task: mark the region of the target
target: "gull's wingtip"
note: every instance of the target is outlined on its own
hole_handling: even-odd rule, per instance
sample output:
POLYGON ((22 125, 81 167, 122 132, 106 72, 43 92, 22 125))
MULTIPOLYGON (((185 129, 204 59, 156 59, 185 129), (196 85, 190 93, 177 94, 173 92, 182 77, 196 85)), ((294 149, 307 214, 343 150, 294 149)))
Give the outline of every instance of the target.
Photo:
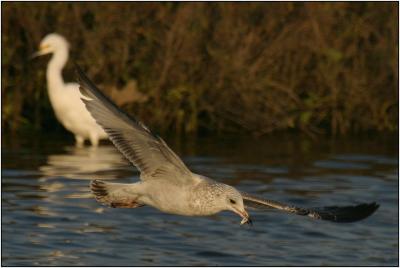
MULTIPOLYGON (((90 95, 92 95, 88 92, 91 92, 94 86, 87 76, 86 75, 80 66, 74 61, 73 63, 75 68, 75 72, 77 77, 77 80, 79 85, 79 89, 82 95, 87 98, 91 98, 90 95)), ((84 100, 86 99, 82 98, 80 99, 84 100)))
POLYGON ((77 77, 78 82, 80 86, 81 87, 86 86, 84 85, 88 83, 87 82, 88 78, 87 77, 80 66, 75 62, 73 62, 75 68, 75 72, 77 77))
POLYGON ((74 61, 73 60, 74 69, 75 67, 75 72, 77 76, 78 81, 81 80, 82 76, 84 76, 84 74, 82 68, 74 61))
POLYGON ((336 222, 342 222, 347 223, 359 221, 367 218, 373 214, 380 206, 376 201, 371 203, 364 203, 353 206, 343 207, 333 207, 333 211, 329 211, 329 207, 325 209, 327 209, 327 213, 321 212, 320 217, 324 219, 336 222))
POLYGON ((369 212, 370 214, 368 216, 373 214, 380 206, 381 205, 376 202, 371 202, 373 203, 368 204, 369 208, 369 212))
POLYGON ((357 221, 362 220, 372 215, 380 206, 378 203, 374 202, 370 203, 366 203, 358 205, 357 207, 356 215, 353 221, 357 221))

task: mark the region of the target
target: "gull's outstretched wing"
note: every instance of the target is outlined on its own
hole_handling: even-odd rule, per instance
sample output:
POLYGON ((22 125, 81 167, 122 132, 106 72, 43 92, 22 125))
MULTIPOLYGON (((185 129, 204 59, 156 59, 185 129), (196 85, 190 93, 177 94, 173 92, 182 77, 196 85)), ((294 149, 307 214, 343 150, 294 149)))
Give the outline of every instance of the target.
POLYGON ((332 206, 317 208, 302 208, 288 205, 278 202, 261 198, 244 192, 241 192, 245 206, 250 208, 263 209, 271 208, 280 210, 286 212, 304 216, 308 216, 312 218, 326 220, 336 222, 353 222, 361 220, 366 218, 372 214, 378 209, 379 205, 375 202, 367 204, 366 203, 353 206, 332 206))
POLYGON ((91 114, 108 135, 110 139, 121 153, 133 164, 138 168, 141 173, 141 180, 147 180, 155 178, 165 178, 175 182, 186 183, 192 180, 195 180, 190 171, 181 160, 168 146, 161 138, 155 135, 145 126, 137 120, 124 113, 97 88, 86 76, 80 68, 76 65, 80 86, 80 90, 84 97, 82 100, 91 114))

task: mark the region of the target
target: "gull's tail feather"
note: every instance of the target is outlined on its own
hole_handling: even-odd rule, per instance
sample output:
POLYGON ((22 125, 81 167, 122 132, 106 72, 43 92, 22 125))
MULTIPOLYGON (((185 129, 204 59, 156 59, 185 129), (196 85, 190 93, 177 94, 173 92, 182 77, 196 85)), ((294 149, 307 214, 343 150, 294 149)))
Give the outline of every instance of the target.
POLYGON ((94 195, 96 200, 101 203, 109 206, 115 208, 134 208, 139 207, 145 205, 137 202, 138 195, 137 195, 126 190, 134 184, 109 183, 99 180, 92 180, 90 186, 91 190, 94 195))

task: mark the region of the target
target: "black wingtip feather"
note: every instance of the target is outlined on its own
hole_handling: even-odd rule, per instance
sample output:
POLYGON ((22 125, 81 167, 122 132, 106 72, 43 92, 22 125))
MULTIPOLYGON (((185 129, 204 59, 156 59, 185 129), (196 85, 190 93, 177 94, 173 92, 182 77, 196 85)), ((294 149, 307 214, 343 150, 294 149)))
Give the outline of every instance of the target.
MULTIPOLYGON (((371 203, 365 203, 353 206, 349 206, 339 207, 338 206, 326 207, 318 209, 318 208, 314 209, 314 212, 318 218, 325 220, 336 222, 347 223, 359 221, 365 219, 371 215, 379 208, 379 204, 375 202, 371 203)), ((313 217, 315 216, 309 215, 313 217)))

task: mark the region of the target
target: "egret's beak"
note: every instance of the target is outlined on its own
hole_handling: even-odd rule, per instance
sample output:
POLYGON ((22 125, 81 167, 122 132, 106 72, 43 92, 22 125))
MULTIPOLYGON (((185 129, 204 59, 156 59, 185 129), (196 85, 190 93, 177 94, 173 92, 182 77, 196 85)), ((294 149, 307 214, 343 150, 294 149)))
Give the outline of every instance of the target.
POLYGON ((242 220, 240 224, 242 225, 246 223, 252 225, 252 221, 249 215, 246 210, 241 211, 241 210, 234 209, 233 211, 237 214, 242 217, 242 220))
POLYGON ((37 51, 30 56, 30 59, 34 59, 35 58, 43 55, 46 54, 46 53, 40 50, 38 51, 37 51))
POLYGON ((37 51, 30 56, 30 60, 31 59, 47 54, 50 53, 49 48, 49 46, 45 46, 47 45, 43 46, 40 46, 38 51, 37 51))

